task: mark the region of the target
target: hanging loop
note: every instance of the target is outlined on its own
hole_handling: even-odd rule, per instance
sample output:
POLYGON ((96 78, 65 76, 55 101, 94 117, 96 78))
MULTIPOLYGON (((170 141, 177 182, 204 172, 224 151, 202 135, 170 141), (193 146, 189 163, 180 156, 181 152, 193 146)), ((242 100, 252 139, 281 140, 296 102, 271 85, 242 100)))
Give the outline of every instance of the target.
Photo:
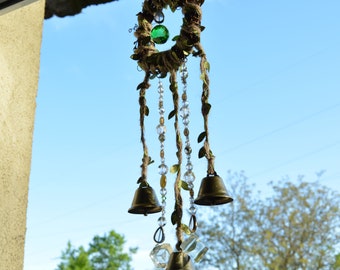
POLYGON ((164 242, 165 238, 165 234, 164 231, 163 226, 160 226, 155 232, 153 238, 155 242, 159 244, 164 242))
POLYGON ((197 228, 197 220, 196 215, 191 215, 189 223, 189 229, 190 229, 192 233, 196 232, 197 228))

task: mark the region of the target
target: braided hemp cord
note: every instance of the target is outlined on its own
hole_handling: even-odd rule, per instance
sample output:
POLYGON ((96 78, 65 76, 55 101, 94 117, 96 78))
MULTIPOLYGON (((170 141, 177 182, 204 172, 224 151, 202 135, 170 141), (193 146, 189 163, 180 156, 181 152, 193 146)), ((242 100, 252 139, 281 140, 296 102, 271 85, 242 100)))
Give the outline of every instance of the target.
POLYGON ((183 211, 183 202, 181 194, 181 188, 180 184, 181 180, 181 175, 182 153, 182 145, 181 134, 179 126, 179 120, 178 115, 179 107, 179 103, 178 86, 176 76, 176 71, 171 69, 170 74, 170 84, 173 97, 173 101, 175 114, 175 121, 174 126, 176 134, 176 142, 177 150, 176 154, 178 159, 178 169, 174 188, 175 194, 175 210, 177 218, 176 236, 178 241, 175 248, 179 251, 181 250, 181 244, 183 241, 183 234, 181 225, 182 221, 183 211))

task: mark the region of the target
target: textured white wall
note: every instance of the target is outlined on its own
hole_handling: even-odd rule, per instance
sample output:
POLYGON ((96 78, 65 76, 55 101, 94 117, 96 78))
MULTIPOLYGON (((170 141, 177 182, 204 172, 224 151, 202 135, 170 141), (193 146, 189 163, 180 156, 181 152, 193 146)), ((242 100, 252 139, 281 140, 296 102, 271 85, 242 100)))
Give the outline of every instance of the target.
POLYGON ((18 270, 23 268, 24 246, 26 227, 26 216, 32 144, 33 129, 40 60, 40 50, 44 10, 44 0, 40 0, 31 4, 0 16, 0 270, 18 270))

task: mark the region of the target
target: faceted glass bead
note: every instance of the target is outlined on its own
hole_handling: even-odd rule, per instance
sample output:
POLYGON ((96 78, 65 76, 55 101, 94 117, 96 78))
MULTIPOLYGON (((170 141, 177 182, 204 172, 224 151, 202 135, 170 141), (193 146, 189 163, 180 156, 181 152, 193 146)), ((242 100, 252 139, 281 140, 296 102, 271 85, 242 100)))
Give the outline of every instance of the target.
POLYGON ((159 121, 160 125, 164 125, 165 121, 164 123, 164 117, 162 117, 164 116, 160 117, 159 121))
POLYGON ((184 101, 182 105, 182 107, 187 108, 189 108, 189 102, 188 101, 184 101))
POLYGON ((199 262, 203 257, 208 250, 208 248, 203 244, 195 233, 191 234, 189 238, 188 238, 181 244, 181 248, 182 248, 184 252, 189 253, 190 257, 194 259, 195 262, 199 262))
POLYGON ((190 133, 188 128, 186 126, 186 129, 185 127, 183 132, 185 136, 189 136, 189 132, 190 133))
POLYGON ((190 114, 189 108, 184 106, 182 108, 181 106, 180 112, 180 116, 183 118, 185 118, 189 116, 190 114))
POLYGON ((189 161, 186 165, 186 169, 189 171, 192 171, 193 169, 193 164, 190 162, 189 161))
POLYGON ((164 159, 165 153, 164 154, 164 150, 163 148, 160 152, 160 156, 163 160, 164 159))
POLYGON ((163 164, 162 164, 158 166, 159 170, 159 174, 163 175, 167 174, 168 170, 168 169, 167 165, 163 164))
POLYGON ((152 251, 151 250, 150 256, 156 268, 164 268, 166 267, 170 257, 171 252, 172 254, 172 249, 170 244, 166 243, 165 244, 157 245, 156 245, 152 251))
POLYGON ((166 218, 163 216, 161 216, 158 220, 158 225, 162 227, 166 225, 166 218))
POLYGON ((167 181, 166 176, 164 175, 162 175, 160 179, 160 185, 162 189, 166 187, 167 181))
POLYGON ((185 172, 184 176, 184 180, 189 183, 190 182, 196 181, 195 180, 195 176, 193 172, 189 171, 188 171, 186 172, 185 172))
POLYGON ((165 113, 165 109, 161 107, 159 110, 159 114, 163 115, 165 113))
POLYGON ((188 182, 188 187, 189 189, 193 189, 194 187, 193 182, 188 182))
POLYGON ((169 32, 168 30, 165 26, 161 25, 156 25, 151 31, 151 37, 153 41, 157 44, 165 44, 169 37, 169 32))
POLYGON ((164 196, 167 194, 167 190, 164 188, 163 187, 160 191, 161 195, 164 196))
POLYGON ((160 142, 164 142, 165 140, 165 135, 164 134, 160 134, 158 138, 160 142))
POLYGON ((188 125, 190 122, 189 118, 187 117, 186 117, 182 119, 182 121, 184 125, 188 125))
POLYGON ((162 11, 158 11, 158 13, 157 11, 154 17, 154 21, 157 23, 163 23, 164 21, 164 15, 162 11))
POLYGON ((165 125, 161 125, 161 124, 157 126, 156 129, 158 134, 160 135, 165 133, 166 131, 166 126, 165 125))
POLYGON ((191 206, 189 209, 190 214, 195 215, 197 211, 196 207, 195 206, 191 206))
POLYGON ((186 146, 184 150, 186 155, 190 155, 192 152, 192 148, 190 146, 186 146))

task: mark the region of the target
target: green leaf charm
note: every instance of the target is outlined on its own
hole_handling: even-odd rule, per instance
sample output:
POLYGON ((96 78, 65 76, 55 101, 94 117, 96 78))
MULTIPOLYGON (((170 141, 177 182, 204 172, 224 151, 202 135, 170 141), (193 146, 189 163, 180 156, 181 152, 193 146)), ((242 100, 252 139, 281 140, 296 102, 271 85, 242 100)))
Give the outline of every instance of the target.
POLYGON ((180 167, 180 165, 179 164, 175 164, 171 166, 170 169, 170 173, 174 173, 173 174, 177 173, 180 167))

